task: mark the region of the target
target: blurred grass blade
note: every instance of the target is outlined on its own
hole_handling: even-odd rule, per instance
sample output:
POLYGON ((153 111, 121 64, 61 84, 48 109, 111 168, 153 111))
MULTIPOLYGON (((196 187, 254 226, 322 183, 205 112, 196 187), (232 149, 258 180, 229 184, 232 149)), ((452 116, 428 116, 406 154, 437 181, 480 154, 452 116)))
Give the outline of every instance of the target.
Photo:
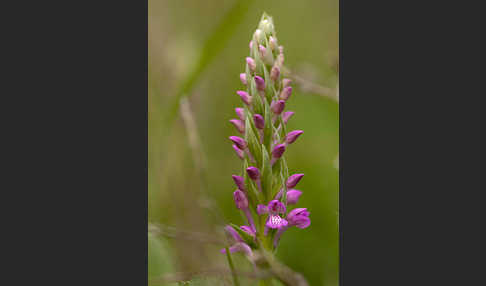
POLYGON ((185 96, 188 96, 193 87, 210 62, 219 54, 229 39, 232 35, 238 24, 242 21, 250 6, 254 0, 239 0, 234 5, 225 15, 219 24, 215 28, 204 44, 200 54, 197 63, 194 67, 188 74, 186 78, 182 80, 175 97, 170 105, 166 114, 166 119, 164 122, 168 125, 166 129, 168 133, 172 124, 176 117, 179 110, 180 99, 185 96))

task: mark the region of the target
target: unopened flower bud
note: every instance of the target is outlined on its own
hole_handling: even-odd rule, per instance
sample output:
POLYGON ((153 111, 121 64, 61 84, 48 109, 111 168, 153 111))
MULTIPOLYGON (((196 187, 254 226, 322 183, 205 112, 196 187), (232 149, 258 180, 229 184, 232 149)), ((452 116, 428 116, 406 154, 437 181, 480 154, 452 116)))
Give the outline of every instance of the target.
POLYGON ((240 190, 238 188, 233 194, 235 203, 237 208, 240 209, 247 209, 248 207, 248 201, 245 194, 240 190))
POLYGON ((233 124, 238 131, 239 133, 244 134, 245 130, 245 126, 243 121, 238 119, 232 119, 228 121, 233 124))
POLYGON ((277 46, 278 46, 277 43, 276 39, 272 36, 270 36, 269 41, 269 45, 272 50, 276 50, 277 46))
POLYGON ((285 150, 285 146, 284 144, 280 144, 276 146, 275 146, 273 150, 272 151, 272 157, 275 159, 279 159, 283 154, 285 150))
POLYGON ((277 81, 280 75, 280 70, 278 66, 276 65, 274 65, 271 70, 270 76, 271 80, 276 81, 277 81))
POLYGON ((243 85, 247 85, 246 73, 240 73, 240 81, 241 81, 243 85))
POLYGON ((287 188, 290 189, 296 186, 302 178, 305 175, 303 174, 292 174, 288 179, 286 183, 287 188))
POLYGON ((244 151, 240 149, 234 144, 232 146, 236 153, 239 158, 243 160, 244 158, 244 151))
POLYGON ((264 37, 263 31, 259 29, 257 29, 254 34, 254 40, 258 43, 263 43, 264 37))
POLYGON ((263 45, 259 45, 259 50, 261 58, 264 59, 266 57, 266 53, 267 53, 266 49, 263 45))
POLYGON ((261 91, 264 91, 265 89, 265 81, 262 77, 258 76, 255 76, 254 78, 256 86, 257 89, 261 91))
POLYGON ((237 93, 241 98, 244 103, 249 106, 250 104, 251 106, 251 98, 247 92, 243 91, 237 91, 237 93))
POLYGON ((249 177, 254 181, 259 179, 260 177, 260 172, 258 168, 251 166, 246 169, 246 170, 249 177))
POLYGON ((300 130, 295 130, 288 133, 285 138, 285 142, 288 144, 295 142, 295 141, 300 135, 304 133, 304 131, 300 130))
POLYGON ((286 78, 284 79, 283 80, 283 86, 286 87, 290 85, 292 81, 291 79, 286 78))
POLYGON ((287 101, 290 97, 292 93, 292 87, 290 86, 288 86, 284 88, 280 94, 280 99, 287 101))
POLYGON ((235 183, 238 188, 239 189, 243 191, 246 191, 244 180, 244 178, 240 176, 234 175, 232 175, 232 177, 235 183))
POLYGON ((230 136, 229 138, 236 146, 242 150, 246 149, 247 145, 246 141, 243 139, 237 136, 230 136))
POLYGON ((294 189, 292 189, 286 192, 288 193, 286 194, 287 198, 287 204, 295 204, 297 203, 299 199, 302 194, 302 191, 294 189))
POLYGON ((250 70, 253 72, 255 72, 256 68, 256 64, 253 58, 250 57, 246 57, 246 61, 250 70))
POLYGON ((287 123, 290 118, 295 114, 293 111, 286 111, 288 112, 284 112, 282 116, 283 122, 286 123, 287 123))
POLYGON ((237 115, 240 119, 240 120, 244 121, 245 119, 244 112, 244 108, 235 108, 235 111, 237 115))
POLYGON ((271 105, 272 112, 278 115, 281 114, 285 107, 285 101, 283 100, 278 100, 277 102, 273 101, 271 105))
POLYGON ((264 124, 265 124, 263 116, 259 114, 254 114, 253 119, 254 117, 254 121, 256 128, 260 129, 264 129, 264 124))

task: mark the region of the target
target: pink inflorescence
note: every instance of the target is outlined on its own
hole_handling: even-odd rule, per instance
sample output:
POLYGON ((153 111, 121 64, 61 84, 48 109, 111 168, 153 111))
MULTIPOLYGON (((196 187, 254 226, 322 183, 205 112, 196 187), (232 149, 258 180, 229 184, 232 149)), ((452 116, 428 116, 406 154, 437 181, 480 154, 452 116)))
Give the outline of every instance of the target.
POLYGON ((287 123, 295 112, 285 110, 292 93, 291 80, 283 77, 282 73, 284 60, 283 47, 279 46, 273 24, 272 18, 264 14, 256 31, 250 43, 250 56, 245 58, 245 72, 239 75, 240 80, 243 85, 242 89, 236 92, 243 102, 242 106, 235 109, 237 117, 229 120, 240 134, 229 138, 237 155, 243 162, 243 172, 238 175, 233 175, 233 179, 237 188, 232 194, 237 208, 242 211, 248 224, 240 227, 234 225, 225 227, 234 244, 228 249, 232 252, 241 251, 252 257, 254 250, 262 247, 268 250, 274 250, 277 246, 281 236, 289 227, 306 228, 310 225, 309 211, 305 208, 288 209, 289 205, 296 205, 303 191, 294 189, 305 174, 294 174, 290 175, 284 155, 288 148, 303 134, 302 130, 287 130, 287 123))

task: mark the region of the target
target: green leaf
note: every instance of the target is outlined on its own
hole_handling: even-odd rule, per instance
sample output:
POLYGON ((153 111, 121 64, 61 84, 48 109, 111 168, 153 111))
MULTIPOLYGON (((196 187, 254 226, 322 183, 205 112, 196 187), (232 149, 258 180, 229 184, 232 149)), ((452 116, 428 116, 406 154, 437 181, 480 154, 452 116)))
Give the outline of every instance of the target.
POLYGON ((268 153, 269 152, 270 152, 272 137, 272 132, 271 113, 270 107, 267 101, 265 101, 264 110, 264 118, 265 122, 264 131, 264 145, 268 153))
POLYGON ((261 171, 262 175, 262 187, 264 195, 267 201, 270 199, 270 195, 272 191, 272 168, 271 168, 269 155, 263 145, 262 146, 262 152, 263 154, 261 171))
POLYGON ((232 223, 229 224, 238 232, 238 233, 244 241, 244 242, 250 246, 250 247, 255 248, 257 247, 256 243, 254 241, 253 237, 244 231, 238 226, 232 223))
POLYGON ((149 279, 159 277, 163 274, 173 272, 172 265, 172 257, 171 257, 165 242, 157 238, 156 236, 149 232, 148 235, 148 275, 149 279))
POLYGON ((254 157, 256 161, 257 165, 260 165, 262 161, 261 155, 262 153, 261 146, 258 139, 256 131, 256 127, 254 125, 253 120, 250 120, 250 116, 247 116, 245 120, 245 139, 248 143, 248 147, 250 151, 254 157))

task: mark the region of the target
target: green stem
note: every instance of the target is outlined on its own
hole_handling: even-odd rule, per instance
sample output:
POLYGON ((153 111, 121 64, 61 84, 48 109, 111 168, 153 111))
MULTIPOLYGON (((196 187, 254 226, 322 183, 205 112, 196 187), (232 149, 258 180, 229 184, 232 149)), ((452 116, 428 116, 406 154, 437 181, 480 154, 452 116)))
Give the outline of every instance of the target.
POLYGON ((239 286, 240 285, 238 280, 237 275, 235 271, 234 265, 232 260, 230 252, 228 247, 226 245, 225 250, 226 248, 226 254, 228 262, 229 265, 231 270, 234 283, 235 286, 239 286))

